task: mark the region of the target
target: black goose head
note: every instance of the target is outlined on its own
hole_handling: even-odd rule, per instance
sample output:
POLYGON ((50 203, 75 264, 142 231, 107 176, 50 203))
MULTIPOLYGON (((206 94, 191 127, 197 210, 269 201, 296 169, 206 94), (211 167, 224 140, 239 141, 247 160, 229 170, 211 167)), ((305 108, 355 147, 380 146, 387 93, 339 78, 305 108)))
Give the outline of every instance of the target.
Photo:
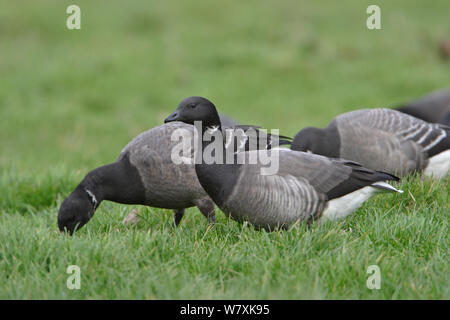
POLYGON ((318 128, 312 127, 307 127, 298 132, 294 138, 293 143, 292 141, 291 149, 296 151, 311 152, 316 153, 316 151, 322 142, 324 134, 323 130, 318 128))
POLYGON ((77 188, 62 202, 58 215, 58 227, 61 232, 67 231, 72 235, 74 231, 79 229, 89 221, 93 215, 98 205, 97 199, 95 197, 89 190, 85 190, 82 188, 77 188))
POLYGON ((196 96, 192 96, 181 101, 177 108, 170 116, 165 119, 165 123, 175 121, 181 121, 188 124, 194 124, 194 121, 202 121, 202 125, 205 127, 212 126, 220 126, 220 119, 216 108, 212 102, 205 98, 196 96))

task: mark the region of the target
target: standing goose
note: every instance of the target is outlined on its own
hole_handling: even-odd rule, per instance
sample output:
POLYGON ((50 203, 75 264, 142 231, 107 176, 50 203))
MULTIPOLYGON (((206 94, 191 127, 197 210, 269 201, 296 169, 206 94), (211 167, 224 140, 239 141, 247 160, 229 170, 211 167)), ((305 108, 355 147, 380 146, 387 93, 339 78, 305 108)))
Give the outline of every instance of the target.
MULTIPOLYGON (((232 164, 209 163, 203 162, 194 164, 197 176, 203 188, 224 213, 239 221, 246 220, 258 227, 270 229, 292 225, 297 221, 311 221, 321 219, 334 219, 346 216, 354 211, 366 200, 380 191, 399 191, 383 181, 398 180, 395 176, 367 169, 356 163, 285 149, 274 149, 270 151, 261 150, 244 152, 245 156, 264 156, 269 152, 273 159, 278 160, 278 170, 275 174, 267 175, 261 173, 263 166, 259 164, 241 164, 237 162, 238 154, 235 154, 235 160, 232 164)), ((191 97, 183 100, 175 111, 165 121, 181 121, 192 125, 196 121, 202 121, 202 136, 222 127, 216 108, 209 100, 199 97, 191 97)), ((202 139, 201 148, 202 154, 210 143, 207 139, 202 139)), ((223 155, 225 153, 225 146, 222 140, 223 155)))
POLYGON ((179 132, 186 134, 186 139, 193 139, 193 127, 179 122, 162 125, 151 129, 135 137, 121 152, 116 162, 98 168, 88 173, 78 186, 62 203, 58 215, 58 226, 61 231, 68 230, 71 234, 89 221, 102 201, 107 200, 124 204, 138 204, 169 209, 174 209, 175 224, 178 225, 183 216, 185 208, 197 206, 203 215, 211 222, 215 221, 214 204, 198 182, 193 165, 184 163, 177 165, 172 162, 170 150, 176 145, 177 141, 172 141, 171 136, 176 129, 184 129, 179 132))
POLYGON ((290 149, 300 151, 309 151, 313 153, 330 157, 338 157, 355 161, 366 167, 402 176, 415 171, 424 171, 425 175, 440 178, 448 173, 450 162, 450 128, 443 125, 429 123, 392 109, 366 109, 349 112, 338 116, 324 129, 309 127, 301 130, 294 138, 290 149))
POLYGON ((450 89, 445 89, 441 90, 435 91, 415 101, 407 103, 397 107, 396 110, 405 113, 423 120, 429 122, 436 123, 440 123, 445 125, 450 126, 450 89))

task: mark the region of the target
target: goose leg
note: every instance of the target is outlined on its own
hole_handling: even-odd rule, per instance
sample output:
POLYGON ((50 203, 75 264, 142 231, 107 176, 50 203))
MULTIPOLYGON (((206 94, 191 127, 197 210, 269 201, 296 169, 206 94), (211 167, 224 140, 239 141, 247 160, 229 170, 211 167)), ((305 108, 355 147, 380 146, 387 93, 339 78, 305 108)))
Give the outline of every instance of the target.
POLYGON ((178 226, 182 219, 184 215, 185 209, 175 209, 174 212, 174 220, 175 226, 178 226))
POLYGON ((197 207, 206 218, 209 224, 215 224, 216 220, 215 215, 215 205, 213 201, 209 199, 205 200, 201 200, 196 203, 197 207))

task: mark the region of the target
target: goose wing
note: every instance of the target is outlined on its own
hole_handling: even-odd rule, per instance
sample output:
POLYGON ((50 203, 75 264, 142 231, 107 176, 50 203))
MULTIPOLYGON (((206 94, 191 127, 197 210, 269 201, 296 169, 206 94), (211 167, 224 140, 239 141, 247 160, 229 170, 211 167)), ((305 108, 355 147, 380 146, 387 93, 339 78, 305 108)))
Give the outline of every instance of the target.
POLYGON ((434 155, 449 138, 447 129, 442 125, 429 123, 405 114, 389 109, 371 109, 351 112, 340 116, 335 119, 341 138, 341 155, 351 158, 377 170, 386 170, 390 172, 395 172, 402 168, 401 174, 424 167, 429 156, 434 155))
MULTIPOLYGON (((266 170, 260 170, 265 166, 258 164, 249 164, 241 166, 241 172, 237 183, 233 191, 223 205, 222 210, 237 219, 248 219, 258 225, 268 225, 273 227, 292 223, 298 220, 310 220, 320 216, 328 200, 342 196, 378 181, 393 180, 397 177, 364 168, 359 164, 338 159, 332 159, 317 155, 301 152, 280 149, 271 151, 270 155, 275 162, 278 157, 279 165, 276 174, 265 175, 266 170)), ((266 151, 249 151, 248 155, 256 153, 260 157, 266 151)))
POLYGON ((232 128, 226 127, 222 127, 226 143, 225 142, 226 147, 230 146, 233 138, 234 138, 234 147, 236 152, 255 150, 266 150, 281 146, 282 145, 291 145, 292 141, 291 137, 269 133, 265 130, 261 130, 259 126, 247 125, 237 125, 232 128))

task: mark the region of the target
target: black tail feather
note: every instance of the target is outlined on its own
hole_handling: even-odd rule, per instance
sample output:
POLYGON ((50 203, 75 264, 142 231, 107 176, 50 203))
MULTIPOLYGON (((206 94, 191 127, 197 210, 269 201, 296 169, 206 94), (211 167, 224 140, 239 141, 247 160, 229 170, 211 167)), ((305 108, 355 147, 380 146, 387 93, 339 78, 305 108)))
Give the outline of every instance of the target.
POLYGON ((369 186, 376 182, 385 181, 400 181, 400 178, 396 176, 386 172, 372 170, 364 167, 357 163, 349 161, 341 161, 341 163, 353 169, 348 178, 332 189, 328 193, 327 191, 327 196, 331 199, 337 198, 362 188, 366 186, 369 186))

